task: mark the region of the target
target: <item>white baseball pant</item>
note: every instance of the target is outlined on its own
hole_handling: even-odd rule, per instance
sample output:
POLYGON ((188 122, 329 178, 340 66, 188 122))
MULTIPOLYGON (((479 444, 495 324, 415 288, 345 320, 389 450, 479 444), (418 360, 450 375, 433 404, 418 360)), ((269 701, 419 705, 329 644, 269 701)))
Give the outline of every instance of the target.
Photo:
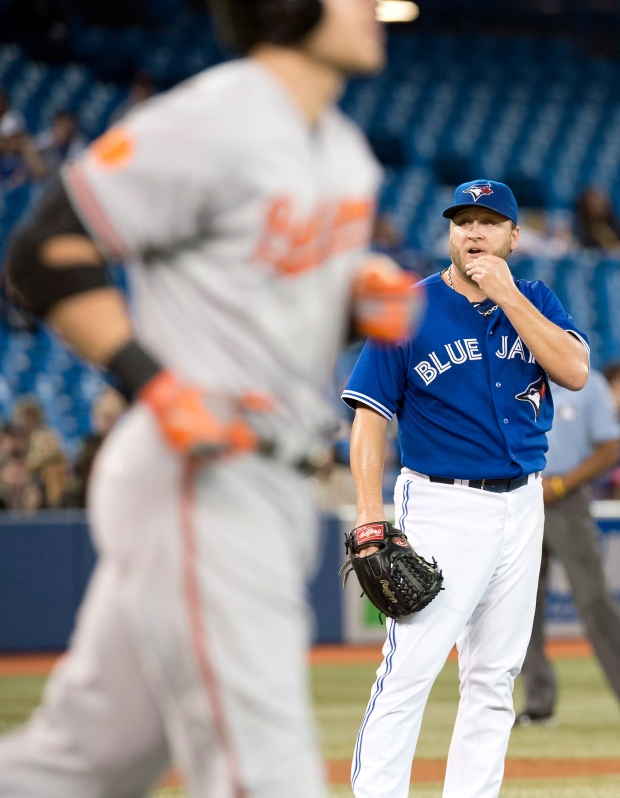
POLYGON ((404 468, 395 487, 396 525, 405 531, 414 548, 426 559, 436 558, 444 574, 444 590, 425 610, 396 622, 388 620, 384 656, 357 739, 352 766, 352 781, 355 798, 407 798, 411 768, 428 694, 456 641, 459 656, 460 702, 449 753, 443 798, 497 798, 503 777, 504 760, 514 716, 512 697, 514 681, 523 663, 532 627, 541 554, 544 517, 541 480, 531 475, 526 486, 500 495, 458 484, 450 485, 429 482, 428 478, 404 468))
POLYGON ((136 406, 106 444, 97 464, 91 492, 91 518, 100 558, 79 617, 71 647, 48 682, 42 707, 25 727, 0 741, 0 798, 138 798, 147 794, 171 760, 182 768, 192 797, 208 798, 326 798, 322 765, 316 749, 307 682, 308 613, 305 598, 305 579, 314 557, 316 523, 312 504, 302 477, 278 463, 256 456, 234 458, 191 475, 163 443, 147 410, 136 406))

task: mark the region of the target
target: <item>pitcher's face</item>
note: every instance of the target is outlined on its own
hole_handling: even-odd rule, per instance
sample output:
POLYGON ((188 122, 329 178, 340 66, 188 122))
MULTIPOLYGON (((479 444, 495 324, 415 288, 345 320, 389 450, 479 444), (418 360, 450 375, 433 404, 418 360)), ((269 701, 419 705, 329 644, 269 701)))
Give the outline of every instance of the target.
POLYGON ((453 264, 461 273, 465 275, 465 266, 482 255, 487 254, 494 255, 506 260, 518 244, 519 236, 519 228, 514 225, 512 221, 492 210, 481 207, 472 207, 460 210, 452 217, 450 227, 450 254, 453 264))

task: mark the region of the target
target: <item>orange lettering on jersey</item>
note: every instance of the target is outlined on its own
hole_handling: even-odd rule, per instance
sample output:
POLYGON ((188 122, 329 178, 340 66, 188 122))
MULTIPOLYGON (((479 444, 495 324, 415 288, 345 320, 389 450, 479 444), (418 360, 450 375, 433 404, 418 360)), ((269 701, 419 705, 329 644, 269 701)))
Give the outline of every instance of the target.
POLYGON ((276 233, 281 234, 286 234, 290 227, 292 220, 292 201, 288 198, 281 198, 274 201, 269 209, 267 219, 267 226, 276 233))
POLYGON ((343 201, 338 208, 334 223, 330 251, 331 256, 360 246, 360 240, 363 246, 368 243, 370 233, 369 222, 374 212, 374 205, 366 199, 343 201))
POLYGON ((133 137, 126 129, 117 127, 111 129, 98 139, 91 145, 90 153, 98 163, 102 167, 110 169, 118 169, 122 168, 132 159, 135 148, 133 137))
POLYGON ((370 236, 370 225, 374 210, 374 204, 366 198, 347 199, 339 202, 319 205, 308 217, 300 217, 294 213, 293 201, 287 197, 279 197, 270 202, 265 217, 265 228, 255 252, 254 260, 274 266, 279 274, 289 276, 302 273, 320 266, 328 259, 344 252, 366 246, 370 236))

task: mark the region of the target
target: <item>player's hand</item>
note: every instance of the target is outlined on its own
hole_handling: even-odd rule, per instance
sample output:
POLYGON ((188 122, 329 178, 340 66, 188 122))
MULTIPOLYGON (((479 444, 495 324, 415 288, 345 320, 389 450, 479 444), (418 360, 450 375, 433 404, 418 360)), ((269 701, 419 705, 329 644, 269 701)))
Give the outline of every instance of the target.
POLYGON ((384 255, 370 255, 355 279, 353 286, 353 313, 357 330, 363 335, 391 343, 395 343, 410 336, 421 313, 424 306, 424 293, 414 287, 419 278, 412 273, 403 271, 394 260, 384 255))
POLYGON ((379 546, 370 545, 363 548, 358 552, 357 556, 364 558, 369 556, 380 550, 379 549, 379 546))
POLYGON ((543 501, 545 505, 549 505, 554 503, 558 498, 556 494, 551 485, 550 479, 546 478, 542 478, 543 497, 543 501))
POLYGON ((565 478, 557 475, 549 478, 542 478, 543 496, 543 501, 545 505, 550 505, 565 497, 569 491, 566 484, 565 478))
POLYGON ((492 301, 500 306, 511 298, 518 290, 515 285, 509 266, 505 260, 493 255, 485 254, 466 264, 465 269, 468 276, 477 283, 486 296, 492 301))
POLYGON ((179 453, 213 457, 256 450, 259 445, 258 437, 231 401, 225 407, 211 407, 203 390, 197 387, 183 382, 170 371, 161 371, 141 391, 138 398, 149 406, 156 418, 163 436, 172 448, 179 453))

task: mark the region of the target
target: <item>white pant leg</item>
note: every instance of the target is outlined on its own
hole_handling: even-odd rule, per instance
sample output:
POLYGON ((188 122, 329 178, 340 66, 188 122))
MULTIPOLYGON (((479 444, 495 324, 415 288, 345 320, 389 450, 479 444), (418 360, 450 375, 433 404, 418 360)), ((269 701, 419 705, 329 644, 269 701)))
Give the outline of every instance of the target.
POLYGON ((538 481, 506 495, 507 508, 501 557, 494 575, 484 595, 458 640, 461 698, 449 755, 443 798, 497 798, 502 782, 505 755, 514 719, 512 695, 514 683, 523 663, 532 628, 540 564, 544 521, 541 481, 538 481))
POLYGON ((411 765, 429 692, 450 651, 485 592, 501 560, 508 494, 492 494, 462 486, 443 485, 409 474, 399 476, 395 490, 396 522, 406 533, 414 548, 427 559, 435 557, 444 574, 444 591, 424 610, 388 626, 389 633, 384 650, 385 659, 379 670, 365 717, 359 732, 352 767, 352 782, 356 798, 404 798, 408 795, 411 765))
POLYGON ((92 499, 102 547, 115 552, 126 576, 128 609, 142 651, 159 688, 167 731, 175 759, 185 773, 191 795, 200 798, 325 798, 322 767, 315 742, 307 681, 308 612, 305 597, 305 578, 314 555, 316 522, 304 481, 292 471, 261 457, 234 458, 201 471, 194 482, 184 479, 182 461, 171 455, 158 438, 149 416, 138 409, 98 472, 92 499), (133 459, 131 475, 123 467, 128 458, 133 459))
POLYGON ((258 457, 236 458, 200 472, 193 497, 183 490, 183 464, 162 442, 148 411, 137 406, 110 437, 98 461, 91 489, 91 518, 101 560, 82 609, 71 650, 50 681, 42 711, 24 730, 0 742, 0 798, 139 798, 147 793, 167 762, 169 747, 186 775, 192 797, 203 798, 326 798, 322 768, 315 742, 307 680, 308 616, 304 584, 314 556, 316 525, 312 505, 303 480, 288 469, 258 457))
POLYGON ((88 589, 68 654, 58 664, 47 684, 42 705, 24 727, 0 740, 0 798, 138 798, 148 794, 169 762, 162 720, 153 694, 144 675, 143 668, 119 600, 119 577, 116 567, 108 562, 100 562, 88 589))
POLYGON ((297 474, 261 458, 247 458, 214 475, 206 474, 200 485, 196 520, 200 537, 197 566, 202 590, 202 610, 208 638, 206 649, 216 672, 222 703, 247 797, 256 798, 324 798, 323 766, 318 755, 308 682, 309 615, 305 584, 315 558, 316 515, 303 481, 297 474))

